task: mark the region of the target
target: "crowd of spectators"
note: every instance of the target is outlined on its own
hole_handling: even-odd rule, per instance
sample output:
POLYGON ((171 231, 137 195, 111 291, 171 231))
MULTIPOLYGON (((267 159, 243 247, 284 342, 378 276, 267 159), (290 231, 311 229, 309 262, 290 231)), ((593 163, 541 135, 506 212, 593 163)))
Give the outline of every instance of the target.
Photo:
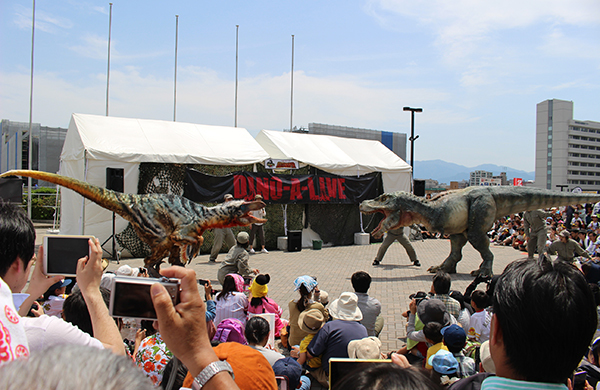
MULTIPOLYGON (((180 303, 175 306, 165 288, 158 284, 152 285, 151 292, 158 319, 150 322, 132 318, 112 318, 107 310, 110 293, 103 268, 99 241, 90 239, 90 256, 79 260, 75 288, 67 295, 65 291, 71 282, 45 275, 34 255, 35 232, 31 221, 16 207, 0 204, 0 323, 0 389, 49 388, 82 388, 141 389, 145 388, 274 389, 286 384, 287 388, 309 390, 312 384, 341 389, 437 389, 572 388, 581 377, 589 388, 596 388, 600 375, 600 340, 592 341, 598 322, 600 267, 593 261, 600 258, 595 250, 600 224, 589 207, 575 207, 569 220, 569 210, 540 211, 546 238, 531 244, 535 222, 526 215, 513 215, 496 222, 489 238, 499 245, 510 245, 529 254, 559 253, 556 262, 544 256, 512 262, 499 277, 475 279, 464 292, 452 290, 452 276, 441 271, 432 277, 430 286, 411 295, 406 313, 407 344, 395 352, 382 351, 378 337, 383 327, 383 307, 376 297, 369 295, 372 277, 363 270, 348 276, 354 291, 343 292, 330 302, 314 276, 299 275, 290 287, 299 295, 288 303, 289 317, 284 319, 282 307, 267 294, 271 277, 247 267, 247 237, 237 235, 237 250, 244 258, 228 270, 220 271, 221 290, 215 293, 209 280, 199 284, 194 271, 178 267, 163 269, 163 276, 180 279, 180 303), (336 358, 383 360, 351 371, 331 384, 330 360, 336 358), (17 308, 11 295, 20 293, 28 283, 28 296, 17 308), (573 254, 593 259, 580 265, 573 262, 573 254), (582 251, 564 252, 571 241, 582 247, 582 251), (551 232, 564 247, 554 249, 551 232), (45 372, 41 379, 29 372, 45 372), (577 225, 588 230, 573 231, 577 225), (578 369, 583 375, 572 375, 578 369), (235 272, 243 268, 245 275, 235 272)), ((143 271, 123 266, 115 273, 135 277, 148 277, 143 271)))

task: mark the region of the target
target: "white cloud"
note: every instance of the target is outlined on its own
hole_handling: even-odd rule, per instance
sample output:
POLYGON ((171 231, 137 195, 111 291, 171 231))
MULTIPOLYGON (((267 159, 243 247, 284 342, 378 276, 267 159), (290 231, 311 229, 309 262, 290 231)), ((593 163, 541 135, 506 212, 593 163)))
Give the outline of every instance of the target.
MULTIPOLYGON (((55 34, 64 29, 69 29, 73 27, 73 23, 67 18, 55 16, 36 7, 35 24, 36 30, 38 30, 50 33, 55 34)), ((31 29, 32 19, 32 9, 17 5, 14 9, 14 23, 21 29, 31 29)))

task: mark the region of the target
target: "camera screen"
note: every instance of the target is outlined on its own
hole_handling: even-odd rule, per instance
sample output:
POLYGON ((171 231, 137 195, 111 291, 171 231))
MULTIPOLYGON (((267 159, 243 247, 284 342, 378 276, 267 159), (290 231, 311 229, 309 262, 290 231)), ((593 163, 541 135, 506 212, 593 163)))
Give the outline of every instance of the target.
POLYGON ((144 284, 122 283, 116 282, 112 292, 114 299, 112 315, 116 317, 129 317, 155 319, 157 318, 155 310, 152 301, 150 291, 151 284, 144 284))
POLYGON ((76 272, 78 259, 89 255, 89 250, 88 237, 54 237, 48 236, 47 245, 44 249, 47 260, 47 268, 46 273, 51 274, 72 275, 76 275, 76 272))

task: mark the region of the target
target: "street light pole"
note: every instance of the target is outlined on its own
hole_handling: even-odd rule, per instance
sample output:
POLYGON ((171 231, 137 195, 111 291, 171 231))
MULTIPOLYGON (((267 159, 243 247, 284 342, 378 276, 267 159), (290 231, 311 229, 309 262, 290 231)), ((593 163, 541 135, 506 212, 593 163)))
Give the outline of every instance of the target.
POLYGON ((411 135, 409 139, 411 143, 411 157, 410 155, 411 161, 411 169, 413 178, 414 180, 414 141, 419 138, 418 134, 415 138, 414 131, 414 117, 416 111, 420 113, 424 110, 421 108, 417 108, 405 107, 404 106, 403 111, 411 111, 411 135))

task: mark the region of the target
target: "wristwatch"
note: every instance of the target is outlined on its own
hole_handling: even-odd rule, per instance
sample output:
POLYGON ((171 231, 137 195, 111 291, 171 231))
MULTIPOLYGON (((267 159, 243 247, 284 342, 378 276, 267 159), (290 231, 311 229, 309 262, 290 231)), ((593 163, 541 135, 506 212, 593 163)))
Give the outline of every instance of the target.
POLYGON ((233 370, 230 364, 226 361, 216 361, 211 363, 202 370, 195 378, 192 387, 193 390, 198 390, 205 386, 207 382, 211 379, 217 374, 222 371, 228 371, 231 375, 233 379, 234 375, 233 370))

